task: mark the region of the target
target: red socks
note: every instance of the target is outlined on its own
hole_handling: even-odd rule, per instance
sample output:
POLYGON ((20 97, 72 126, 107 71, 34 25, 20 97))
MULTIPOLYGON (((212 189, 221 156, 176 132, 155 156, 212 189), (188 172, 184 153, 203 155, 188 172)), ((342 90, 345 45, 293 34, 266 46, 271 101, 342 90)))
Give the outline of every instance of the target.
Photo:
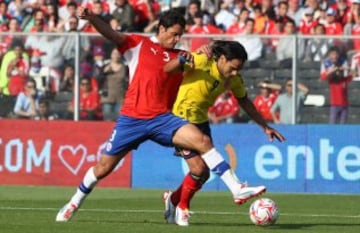
POLYGON ((177 205, 182 209, 189 209, 190 205, 190 202, 196 191, 197 191, 202 187, 202 183, 198 179, 194 179, 194 178, 189 172, 185 177, 181 186, 172 194, 171 199, 172 203, 176 206, 177 205))

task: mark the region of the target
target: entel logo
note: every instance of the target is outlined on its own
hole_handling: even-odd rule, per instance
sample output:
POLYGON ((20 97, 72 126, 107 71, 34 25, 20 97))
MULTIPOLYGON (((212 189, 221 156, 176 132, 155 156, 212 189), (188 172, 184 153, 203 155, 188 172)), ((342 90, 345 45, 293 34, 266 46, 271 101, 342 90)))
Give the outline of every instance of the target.
MULTIPOLYGON (((253 163, 254 165, 256 174, 263 179, 270 180, 276 180, 285 174, 288 180, 297 180, 297 171, 304 171, 305 179, 312 180, 316 178, 316 175, 326 180, 335 180, 337 175, 345 180, 352 181, 360 181, 360 147, 351 145, 339 148, 338 154, 334 154, 335 148, 330 143, 330 139, 319 139, 319 153, 315 154, 313 149, 309 146, 305 145, 288 145, 285 156, 277 146, 270 144, 264 145, 259 147, 255 154, 253 163), (304 168, 299 162, 304 163, 304 168)), ((235 149, 230 143, 225 146, 225 151, 229 158, 229 163, 232 169, 236 171, 237 161, 237 157, 235 149)), ((187 164, 182 159, 182 165, 183 173, 187 174, 189 170, 187 164)), ((212 173, 209 179, 207 182, 209 182, 217 176, 212 173)), ((250 164, 245 166, 249 168, 250 164)))
POLYGON ((273 145, 266 145, 262 146, 256 151, 254 163, 256 173, 263 179, 274 180, 284 175, 282 173, 286 165, 286 179, 293 180, 297 179, 297 169, 301 169, 305 171, 305 179, 312 180, 318 175, 325 180, 334 180, 337 174, 342 178, 349 181, 355 181, 360 180, 360 147, 353 145, 346 146, 339 148, 337 154, 334 153, 335 149, 330 143, 330 139, 319 139, 319 153, 315 155, 313 149, 306 145, 291 145, 287 147, 286 157, 285 159, 279 148, 273 145), (296 163, 301 159, 305 162, 305 167, 300 166, 296 163))

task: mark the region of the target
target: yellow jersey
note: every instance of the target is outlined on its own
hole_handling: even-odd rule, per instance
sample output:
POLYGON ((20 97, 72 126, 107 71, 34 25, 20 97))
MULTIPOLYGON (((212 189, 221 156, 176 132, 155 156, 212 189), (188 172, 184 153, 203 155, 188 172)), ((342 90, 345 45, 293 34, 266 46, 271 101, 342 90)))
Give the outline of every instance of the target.
POLYGON ((220 74, 217 68, 217 63, 213 58, 209 58, 204 54, 194 54, 194 67, 192 68, 185 67, 184 77, 179 89, 175 103, 173 107, 173 112, 174 114, 187 120, 192 123, 202 123, 208 121, 208 116, 207 114, 209 107, 213 105, 217 97, 226 90, 231 90, 236 98, 242 98, 246 96, 246 91, 243 79, 240 75, 233 76, 227 79, 220 74))

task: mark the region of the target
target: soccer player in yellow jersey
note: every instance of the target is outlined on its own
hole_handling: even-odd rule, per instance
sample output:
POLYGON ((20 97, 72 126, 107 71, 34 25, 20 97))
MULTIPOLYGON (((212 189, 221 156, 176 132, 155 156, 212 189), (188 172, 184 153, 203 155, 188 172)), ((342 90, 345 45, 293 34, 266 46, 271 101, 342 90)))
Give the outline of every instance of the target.
MULTIPOLYGON (((173 107, 173 113, 185 119, 194 124, 205 134, 211 138, 210 128, 207 113, 209 108, 214 102, 217 96, 227 90, 231 90, 241 106, 257 124, 261 126, 272 142, 274 137, 283 142, 285 139, 279 132, 268 126, 266 122, 253 105, 252 101, 248 99, 243 79, 239 73, 247 59, 247 54, 245 49, 240 43, 233 41, 215 41, 210 47, 211 58, 204 53, 193 53, 191 57, 180 56, 165 65, 164 71, 169 73, 184 72, 184 78, 179 90, 176 101, 173 107)), ((197 166, 191 166, 190 172, 185 177, 179 188, 175 192, 167 191, 164 194, 165 210, 165 219, 169 222, 184 226, 188 226, 190 201, 195 192, 199 190, 209 177, 209 169, 221 178, 233 194, 234 200, 236 204, 241 204, 252 198, 266 192, 265 186, 249 187, 245 184, 239 182, 236 176, 232 171, 228 163, 220 156, 216 155, 200 156, 198 152, 181 148, 176 148, 177 153, 183 157, 189 165, 197 164, 197 166)))

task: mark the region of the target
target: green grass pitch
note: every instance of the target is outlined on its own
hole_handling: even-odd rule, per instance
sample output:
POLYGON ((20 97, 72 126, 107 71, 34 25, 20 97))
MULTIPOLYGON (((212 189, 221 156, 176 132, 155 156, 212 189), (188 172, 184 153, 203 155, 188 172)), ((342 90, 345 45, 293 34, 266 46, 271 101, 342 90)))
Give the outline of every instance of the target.
POLYGON ((181 227, 164 223, 163 215, 162 190, 122 189, 96 188, 83 205, 81 209, 69 223, 55 223, 55 217, 58 210, 70 197, 76 188, 62 187, 36 187, 0 186, 0 233, 7 233, 128 233, 174 233, 178 232, 195 233, 267 233, 271 232, 320 233, 360 233, 360 195, 321 195, 299 194, 283 194, 265 193, 262 197, 268 197, 277 202, 280 210, 280 217, 275 225, 268 227, 255 226, 250 222, 248 211, 251 201, 241 206, 237 206, 233 203, 229 192, 210 192, 206 191, 198 193, 193 200, 191 210, 195 213, 191 214, 190 227, 181 227))

